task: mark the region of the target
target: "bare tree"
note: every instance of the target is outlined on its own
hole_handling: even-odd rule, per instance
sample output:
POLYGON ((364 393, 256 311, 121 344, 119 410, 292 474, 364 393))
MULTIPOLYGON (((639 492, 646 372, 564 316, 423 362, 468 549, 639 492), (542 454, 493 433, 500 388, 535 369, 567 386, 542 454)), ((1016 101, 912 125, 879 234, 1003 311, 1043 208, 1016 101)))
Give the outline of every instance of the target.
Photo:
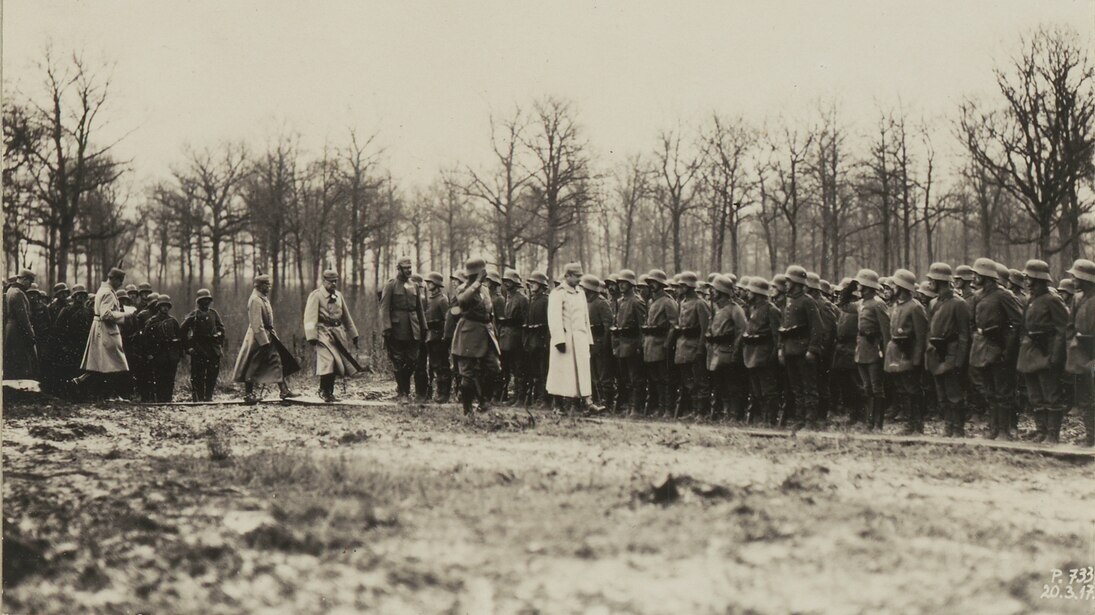
POLYGON ((655 152, 655 163, 661 183, 655 188, 656 202, 665 212, 670 226, 673 251, 673 266, 678 271, 682 270, 682 242, 681 237, 682 221, 686 213, 698 207, 696 198, 697 190, 697 178, 701 168, 700 155, 686 144, 682 150, 682 128, 673 129, 659 133, 659 144, 655 152))
POLYGON ((702 178, 709 198, 708 222, 711 233, 711 252, 710 271, 722 270, 724 247, 728 235, 730 240, 730 262, 732 271, 740 271, 740 231, 744 212, 752 203, 746 166, 748 153, 755 143, 755 136, 741 118, 730 120, 723 119, 717 113, 712 116, 705 138, 702 178))
POLYGON ((774 201, 788 226, 789 240, 789 249, 788 256, 791 262, 797 262, 800 216, 809 201, 804 197, 801 185, 807 161, 807 154, 816 137, 811 131, 804 135, 798 130, 785 125, 781 128, 782 140, 778 143, 774 141, 769 144, 772 157, 769 165, 775 178, 772 188, 768 189, 768 194, 774 201))
POLYGON ((640 219, 639 212, 641 204, 652 195, 651 181, 653 173, 640 153, 628 157, 627 162, 615 172, 615 186, 619 231, 622 235, 618 242, 620 257, 624 267, 631 267, 636 238, 636 224, 640 219))

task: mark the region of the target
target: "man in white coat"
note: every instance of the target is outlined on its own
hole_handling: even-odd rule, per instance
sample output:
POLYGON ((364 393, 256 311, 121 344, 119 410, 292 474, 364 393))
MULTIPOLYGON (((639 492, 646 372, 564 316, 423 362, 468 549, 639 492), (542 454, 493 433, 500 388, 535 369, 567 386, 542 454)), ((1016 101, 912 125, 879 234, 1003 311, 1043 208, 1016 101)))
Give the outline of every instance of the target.
POLYGON ((312 292, 308 298, 304 315, 304 330, 306 339, 314 348, 316 359, 316 374, 320 379, 320 395, 325 402, 332 403, 338 401, 334 393, 336 376, 351 376, 363 370, 348 348, 351 342, 356 349, 358 342, 358 331, 354 323, 344 297, 338 290, 338 273, 332 270, 324 271, 322 286, 312 292))
POLYGON ((552 291, 548 299, 548 324, 551 348, 546 388, 548 394, 573 400, 577 405, 591 411, 601 411, 589 400, 592 393, 592 382, 590 366, 590 349, 593 342, 587 302, 584 294, 578 286, 582 275, 582 267, 576 263, 570 263, 564 267, 564 282, 552 291))
POLYGON ((87 373, 78 380, 90 380, 96 389, 95 396, 101 398, 119 396, 129 375, 129 367, 124 351, 120 324, 132 315, 125 311, 115 292, 122 287, 126 274, 121 269, 112 268, 96 294, 94 300, 93 308, 94 316, 83 358, 81 364, 81 369, 87 373))

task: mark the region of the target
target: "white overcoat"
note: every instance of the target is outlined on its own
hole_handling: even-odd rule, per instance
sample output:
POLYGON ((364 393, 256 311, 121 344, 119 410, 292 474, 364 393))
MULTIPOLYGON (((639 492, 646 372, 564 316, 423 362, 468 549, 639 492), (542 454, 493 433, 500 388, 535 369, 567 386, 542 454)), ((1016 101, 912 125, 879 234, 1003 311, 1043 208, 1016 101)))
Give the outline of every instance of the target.
POLYGON ((94 317, 80 368, 90 372, 107 373, 128 372, 129 368, 125 354, 119 322, 129 317, 120 303, 115 292, 108 282, 104 282, 94 297, 94 317))
POLYGON ((564 283, 550 293, 548 303, 548 324, 550 336, 549 367, 546 388, 549 394, 569 398, 584 397, 592 395, 592 383, 590 365, 590 348, 593 342, 585 293, 579 288, 571 287, 564 283), (560 352, 555 346, 561 342, 566 342, 565 352, 560 352))
POLYGON ((308 298, 304 315, 304 328, 305 336, 308 341, 314 340, 319 343, 315 346, 316 366, 316 375, 334 375, 349 376, 361 372, 361 366, 357 363, 350 350, 352 340, 358 337, 358 332, 342 294, 337 291, 329 294, 326 289, 321 287, 313 291, 308 298))

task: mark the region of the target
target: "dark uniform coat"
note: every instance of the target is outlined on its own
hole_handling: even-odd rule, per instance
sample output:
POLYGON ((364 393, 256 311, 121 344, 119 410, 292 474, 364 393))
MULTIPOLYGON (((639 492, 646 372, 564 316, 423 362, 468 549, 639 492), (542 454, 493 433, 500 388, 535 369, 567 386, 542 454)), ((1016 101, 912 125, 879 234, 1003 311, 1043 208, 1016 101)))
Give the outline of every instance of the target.
POLYGON ((612 347, 613 355, 618 358, 628 358, 642 353, 642 337, 640 328, 645 323, 647 314, 646 305, 636 293, 629 295, 623 295, 618 300, 614 326, 612 328, 612 347))
POLYGON ((856 363, 855 359, 858 333, 858 314, 859 308, 856 302, 847 302, 837 307, 838 311, 836 323, 832 366, 833 370, 847 370, 856 369, 856 363))
POLYGON ((416 285, 410 281, 401 283, 396 277, 386 283, 382 291, 379 311, 381 332, 391 330, 391 339, 399 341, 415 340, 420 341, 424 340, 425 334, 425 323, 424 308, 421 303, 416 285))
POLYGON ((680 308, 675 344, 674 363, 679 365, 705 360, 706 350, 704 336, 707 331, 711 318, 711 312, 707 301, 695 296, 683 298, 680 308))
POLYGON ((671 330, 677 323, 679 310, 676 302, 662 291, 653 296, 648 308, 645 323, 643 327, 643 354, 645 362, 655 362, 664 361, 667 357, 667 339, 671 330))
POLYGON ((924 363, 924 355, 928 334, 928 322, 924 306, 914 299, 910 298, 902 302, 895 302, 890 315, 890 339, 886 347, 884 370, 890 373, 900 373, 921 369, 924 363))
MULTIPOLYGON (((446 338, 447 321, 450 313, 449 308, 449 301, 443 292, 437 291, 427 298, 427 304, 425 310, 425 315, 427 330, 427 342, 443 342, 446 338)), ((453 322, 453 331, 455 331, 455 322, 453 322)))
POLYGON ((721 367, 743 363, 741 340, 747 326, 746 316, 742 308, 733 301, 728 301, 722 307, 716 305, 717 310, 711 320, 706 333, 705 339, 707 347, 706 363, 708 371, 714 371, 721 367))
POLYGON ((500 354, 499 346, 493 323, 493 301, 485 284, 462 301, 459 297, 474 282, 470 280, 458 289, 458 304, 461 317, 454 334, 452 350, 452 354, 459 357, 480 358, 486 356, 490 347, 500 354))
POLYGON ((528 310, 529 301, 524 295, 518 292, 512 292, 505 298, 501 313, 496 316, 496 323, 499 328, 499 344, 502 352, 520 350, 524 347, 522 337, 528 310))
POLYGON ((997 364, 1012 356, 1017 344, 1022 322, 1022 316, 1018 302, 1014 296, 1001 288, 997 287, 987 291, 983 289, 977 300, 974 315, 974 331, 972 339, 970 361, 971 367, 984 367, 997 364))
POLYGON ((1074 298, 1075 308, 1070 316, 1069 337, 1067 344, 1067 353, 1066 370, 1072 374, 1086 374, 1090 376, 1092 367, 1095 366, 1095 295, 1091 296, 1083 293, 1077 293, 1074 298))
POLYGON ((890 330, 890 322, 888 309, 885 303, 876 296, 859 301, 855 360, 857 364, 871 364, 883 361, 884 351, 889 342, 890 330))
POLYGON ((781 326, 781 312, 771 301, 766 300, 751 306, 746 329, 742 339, 743 347, 743 358, 745 366, 750 369, 775 365, 778 358, 779 338, 779 330, 781 326))
POLYGON ((932 375, 940 375, 964 368, 968 357, 970 341, 970 322, 971 318, 969 304, 963 299, 954 295, 952 291, 946 291, 933 302, 928 335, 928 345, 925 351, 925 367, 932 375))
POLYGON ((609 353, 611 349, 609 342, 610 330, 614 322, 611 305, 602 296, 596 296, 593 300, 588 302, 590 329, 593 338, 591 352, 602 356, 609 353))
POLYGON ((4 379, 36 379, 38 364, 37 358, 35 333, 31 320, 31 310, 29 300, 25 293, 20 287, 14 285, 6 290, 4 304, 3 361, 4 379))
POLYGON ((780 330, 780 343, 785 357, 793 357, 804 356, 808 351, 818 358, 822 356, 824 333, 818 305, 814 298, 800 291, 794 295, 788 294, 782 316, 782 326, 780 330))
POLYGON ((525 327, 524 342, 524 348, 526 352, 542 351, 547 349, 549 336, 548 325, 548 307, 549 299, 546 293, 541 292, 532 296, 529 301, 528 314, 525 327))
POLYGON ((206 310, 196 309, 186 315, 180 326, 180 335, 184 341, 184 344, 191 354, 210 359, 222 357, 223 351, 223 345, 225 329, 223 322, 218 312, 214 308, 206 310))
POLYGON ((1048 291, 1030 298, 1024 313, 1017 366, 1017 371, 1026 374, 1038 372, 1051 367, 1056 368, 1063 367, 1065 356, 1065 333, 1069 320, 1069 314, 1064 302, 1057 294, 1048 291))

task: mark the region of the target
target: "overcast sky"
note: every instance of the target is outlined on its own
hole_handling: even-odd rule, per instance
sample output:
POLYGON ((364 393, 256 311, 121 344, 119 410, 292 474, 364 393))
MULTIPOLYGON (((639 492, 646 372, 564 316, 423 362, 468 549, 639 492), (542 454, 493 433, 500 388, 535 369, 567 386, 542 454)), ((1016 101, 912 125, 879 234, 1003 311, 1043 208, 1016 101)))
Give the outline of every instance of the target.
POLYGON ((116 62, 110 117, 114 131, 132 130, 119 151, 132 159, 137 183, 165 175, 185 144, 201 147, 226 139, 247 140, 257 148, 284 127, 301 133, 311 147, 342 140, 349 125, 366 132, 378 131, 392 172, 406 184, 428 183, 442 165, 483 160, 488 141, 488 115, 547 94, 573 99, 592 145, 607 163, 635 150, 651 151, 658 129, 702 117, 714 109, 755 119, 809 113, 818 98, 837 99, 848 119, 869 118, 878 107, 901 103, 926 116, 951 113, 963 95, 990 92, 994 63, 1012 51, 1019 34, 1041 22, 1071 23, 1092 49, 1093 1, 1079 1, 725 2, 520 2, 508 1, 368 2, 196 1, 154 2, 5 0, 3 28, 5 88, 33 94, 40 81, 35 65, 49 42, 59 51, 82 50, 89 59, 116 62))

